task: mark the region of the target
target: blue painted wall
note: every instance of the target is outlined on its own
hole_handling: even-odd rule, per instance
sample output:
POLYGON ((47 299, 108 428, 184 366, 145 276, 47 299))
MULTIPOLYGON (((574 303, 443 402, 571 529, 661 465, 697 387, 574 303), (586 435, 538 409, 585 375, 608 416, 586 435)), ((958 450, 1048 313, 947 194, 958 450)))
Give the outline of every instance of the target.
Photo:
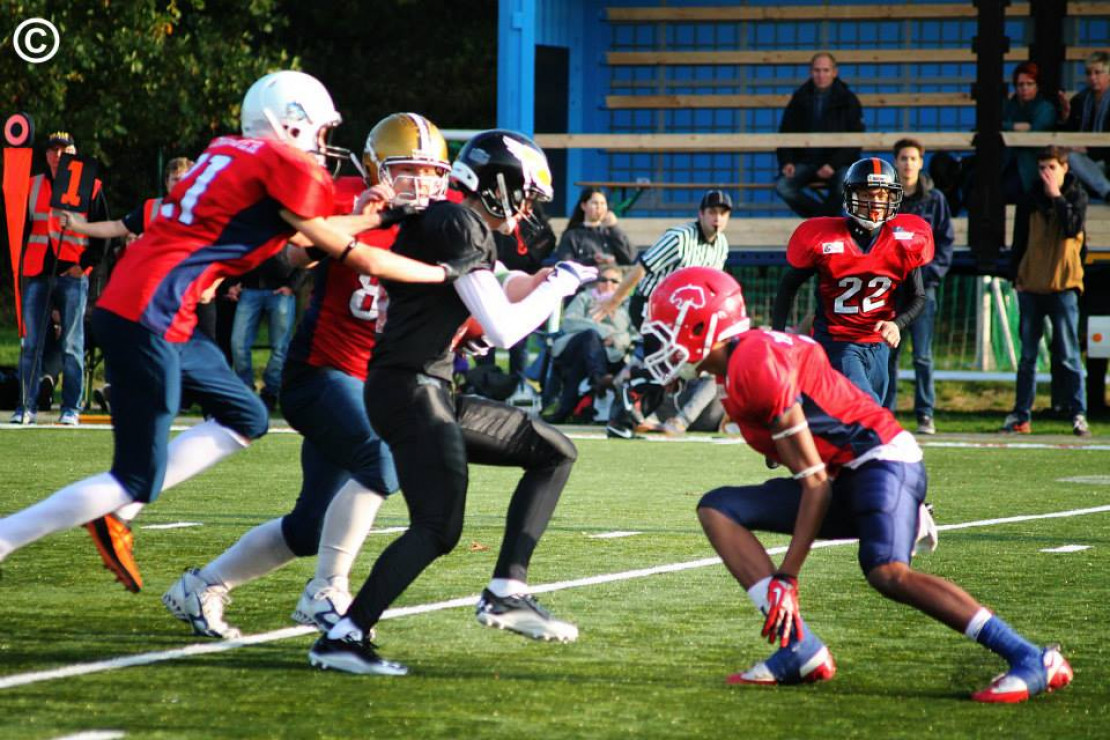
MULTIPOLYGON (((501 0, 499 24, 498 124, 533 134, 535 44, 562 46, 570 49, 569 129, 580 133, 727 132, 776 132, 782 110, 606 110, 605 96, 668 93, 751 94, 790 93, 808 78, 808 65, 705 66, 611 66, 605 63, 605 52, 658 50, 907 49, 907 63, 884 65, 841 64, 840 75, 857 93, 967 91, 975 76, 974 64, 921 64, 912 62, 912 48, 970 48, 975 31, 975 20, 875 20, 812 22, 778 21, 701 23, 608 23, 605 18, 605 7, 651 7, 663 4, 656 0, 501 0)), ((632 181, 640 177, 673 182, 765 182, 772 179, 777 168, 773 153, 699 154, 605 153, 594 150, 570 150, 565 190, 568 204, 577 198, 576 181, 632 181)), ((974 126, 973 107, 865 108, 865 121, 869 131, 922 131, 971 130, 974 126)), ((636 216, 686 216, 696 204, 696 191, 653 191, 636 205, 636 216)), ((1110 18, 1067 18, 1066 43, 1076 46, 1104 46, 1110 37, 1110 18)), ((732 191, 739 209, 752 215, 784 215, 785 209, 770 190, 732 191)), ((1031 37, 1027 18, 1011 18, 1005 25, 1012 46, 1027 46, 1031 37)), ((1083 84, 1082 63, 1067 64, 1063 85, 1072 91, 1083 84)), ((667 0, 668 7, 728 5, 727 0, 667 0)), ((891 3, 891 0, 832 0, 832 4, 891 3)), ((747 5, 782 5, 784 0, 747 0, 747 5)), ((829 4, 829 0, 789 0, 790 5, 829 4)))

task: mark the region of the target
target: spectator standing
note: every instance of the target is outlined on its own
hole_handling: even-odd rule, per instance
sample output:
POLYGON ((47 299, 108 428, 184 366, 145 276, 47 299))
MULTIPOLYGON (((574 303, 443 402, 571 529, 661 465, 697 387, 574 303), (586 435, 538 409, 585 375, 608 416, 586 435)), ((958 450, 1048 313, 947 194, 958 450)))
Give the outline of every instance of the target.
MULTIPOLYGON (((1032 62, 1018 64, 1013 73, 1014 94, 1004 103, 1002 127, 1004 131, 1026 132, 1051 131, 1055 128, 1056 114, 1054 106, 1039 93, 1039 66, 1032 62)), ((1004 159, 1003 180, 1007 203, 1021 203, 1038 178, 1037 151, 1028 147, 1006 148, 1004 159)))
POLYGON ((1017 224, 1012 260, 1020 314, 1021 357, 1018 368, 1014 409, 1005 419, 1001 432, 1024 434, 1031 433, 1031 415, 1036 385, 1035 374, 1039 343, 1043 334, 1045 317, 1052 323, 1051 351, 1072 418, 1074 435, 1089 437, 1078 334, 1079 298, 1083 289, 1083 264, 1085 220, 1088 197, 1077 177, 1069 172, 1069 152, 1061 147, 1048 147, 1038 155, 1040 182, 1034 189, 1031 198, 1031 211, 1027 222, 1017 224))
POLYGON ((610 265, 631 265, 634 261, 634 251, 627 235, 618 224, 616 215, 608 208, 606 196, 600 189, 586 188, 582 192, 560 240, 555 255, 555 260, 571 260, 601 268, 610 265))
MULTIPOLYGON (((88 237, 63 227, 58 217, 51 209, 52 188, 62 154, 77 154, 74 138, 68 132, 58 131, 49 135, 45 153, 48 170, 31 178, 28 201, 30 229, 20 261, 25 335, 21 344, 20 369, 21 402, 11 419, 12 424, 31 424, 35 422, 39 376, 51 310, 56 307, 60 320, 63 361, 62 405, 58 423, 77 426, 84 392, 85 313, 88 296, 89 282, 87 272, 103 257, 104 241, 99 239, 90 242, 88 237)), ((96 220, 106 220, 107 208, 100 180, 95 180, 89 212, 82 214, 96 220)))
MULTIPOLYGON (((795 213, 804 218, 839 215, 841 210, 843 183, 848 169, 861 155, 860 147, 800 147, 777 149, 777 155, 780 173, 775 182, 776 191, 795 213), (816 180, 827 184, 826 195, 822 200, 807 192, 807 187, 816 180)), ((865 129, 860 101, 846 84, 838 78, 838 67, 833 54, 822 52, 813 56, 810 65, 810 79, 795 91, 784 112, 779 129, 779 133, 806 133, 861 132, 865 129)))
MULTIPOLYGON (((1086 59, 1085 70, 1088 87, 1078 93, 1069 100, 1064 93, 1060 92, 1062 130, 1082 132, 1107 132, 1110 121, 1110 95, 1106 94, 1110 84, 1110 56, 1105 52, 1095 52, 1086 59)), ((1068 163, 1073 175, 1090 191, 1104 200, 1110 200, 1110 180, 1107 169, 1110 158, 1110 147, 1073 147, 1070 152, 1068 163)))
MULTIPOLYGON (((924 151, 923 145, 915 139, 902 139, 895 143, 893 150, 895 165, 904 192, 900 212, 919 216, 931 227, 935 252, 932 261, 920 268, 926 300, 921 312, 907 327, 912 341, 915 389, 914 398, 914 409, 917 420, 916 433, 930 435, 936 432, 934 419, 935 389, 933 374, 932 342, 937 310, 937 291, 951 265, 953 253, 954 233, 950 210, 945 196, 934 187, 930 177, 922 171, 924 151)), ((888 392, 882 404, 893 412, 896 406, 897 374, 901 344, 890 349, 888 392)))
POLYGON ((263 314, 268 318, 268 336, 270 356, 263 372, 263 386, 259 395, 270 412, 275 408, 281 384, 281 377, 296 315, 296 293, 305 273, 291 264, 286 251, 282 250, 242 277, 239 287, 231 339, 234 371, 252 391, 255 385, 252 363, 252 350, 263 314))

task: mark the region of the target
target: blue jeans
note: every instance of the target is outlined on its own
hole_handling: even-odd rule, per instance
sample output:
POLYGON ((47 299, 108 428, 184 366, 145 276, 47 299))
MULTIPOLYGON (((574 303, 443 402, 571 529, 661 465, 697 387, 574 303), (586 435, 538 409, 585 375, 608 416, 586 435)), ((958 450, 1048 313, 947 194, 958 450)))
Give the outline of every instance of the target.
POLYGON ((38 389, 44 348, 39 346, 45 339, 45 331, 49 325, 49 311, 56 307, 61 315, 63 363, 62 410, 78 411, 82 406, 84 371, 85 332, 84 321, 88 291, 88 279, 84 275, 78 278, 58 276, 51 292, 48 277, 26 278, 23 296, 23 317, 26 333, 22 343, 20 362, 20 386, 22 395, 26 402, 23 408, 32 411, 36 410, 38 389))
MULTIPOLYGON (((925 290, 926 299, 924 308, 919 316, 908 328, 912 346, 915 385, 914 402, 914 411, 917 416, 934 416, 935 396, 935 388, 933 372, 932 341, 937 310, 936 287, 930 287, 925 290)), ((903 343, 890 351, 888 390, 883 405, 892 411, 896 408, 898 362, 903 343)))
POLYGON ((815 338, 825 350, 832 366, 859 388, 870 395, 878 403, 882 403, 887 393, 888 386, 891 381, 889 374, 889 346, 882 342, 872 343, 856 343, 833 340, 825 335, 816 335, 815 338))
POLYGON ((282 372, 294 323, 296 310, 296 295, 284 295, 265 289, 252 289, 244 288, 239 295, 231 337, 233 363, 236 374, 253 390, 254 384, 251 351, 255 341, 263 312, 267 314, 269 321, 269 337, 271 353, 263 374, 263 394, 276 397, 280 389, 282 372))
POLYGON ((1072 151, 1068 156, 1069 168, 1082 183, 1089 189, 1105 199, 1110 198, 1110 178, 1107 177, 1106 164, 1096 161, 1086 154, 1072 151))
POLYGON ((842 212, 843 202, 843 183, 849 167, 838 168, 829 180, 826 195, 820 199, 807 186, 817 178, 818 165, 796 162, 794 176, 789 178, 781 174, 775 179, 775 189, 778 194, 796 214, 804 218, 819 216, 837 216, 842 212))
POLYGON ((1086 414, 1086 405, 1078 335, 1079 295, 1074 289, 1058 293, 1038 294, 1018 291, 1020 318, 1021 354, 1017 375, 1015 404, 1013 412, 1021 422, 1030 420, 1036 384, 1035 376, 1039 342, 1044 334, 1044 318, 1050 319, 1052 329, 1051 356, 1059 361, 1057 368, 1060 378, 1061 392, 1070 415, 1086 414))

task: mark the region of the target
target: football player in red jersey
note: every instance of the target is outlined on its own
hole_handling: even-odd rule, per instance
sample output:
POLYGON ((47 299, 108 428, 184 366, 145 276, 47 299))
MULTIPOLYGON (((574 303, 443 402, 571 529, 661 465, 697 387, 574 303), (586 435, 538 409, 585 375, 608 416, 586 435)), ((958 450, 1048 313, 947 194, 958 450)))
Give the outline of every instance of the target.
MULTIPOLYGON (((240 635, 238 629, 227 624, 222 614, 227 592, 300 558, 320 553, 315 578, 309 581, 292 618, 327 631, 350 606, 348 573, 384 499, 399 488, 391 453, 370 425, 363 399, 363 385, 374 345, 381 293, 377 279, 325 257, 312 270, 313 289, 304 316, 292 340, 281 386, 281 404, 286 421, 304 436, 301 448, 302 487, 291 512, 253 528, 221 555, 200 569, 189 569, 162 597, 171 613, 190 624, 197 635, 228 638, 240 635)), ((364 156, 367 177, 343 177, 336 180, 335 214, 360 212, 360 201, 390 199, 393 207, 408 206, 418 210, 446 197, 450 163, 445 139, 433 123, 414 112, 389 115, 373 127, 367 139, 364 156)), ((359 242, 381 249, 390 249, 400 226, 359 232, 359 242)))
POLYGON ((645 360, 656 381, 665 384, 686 373, 709 372, 724 384, 724 406, 752 448, 772 462, 786 466, 791 474, 755 485, 722 487, 706 493, 698 504, 698 517, 713 547, 765 618, 762 633, 778 649, 766 660, 728 678, 728 683, 774 685, 830 680, 836 669, 830 652, 800 616, 798 576, 815 539, 858 538, 858 562, 870 585, 888 598, 909 605, 982 644, 1008 661, 1009 670, 972 698, 985 702, 1015 702, 1068 685, 1073 672, 1057 646, 1042 648, 1031 643, 952 582, 913 570, 909 564, 922 519, 927 486, 921 451, 913 437, 899 426, 891 414, 831 367, 822 349, 811 338, 774 331, 751 330, 740 286, 730 275, 705 268, 688 268, 672 274, 652 294, 645 330, 658 338, 663 347, 645 360), (789 547, 777 569, 752 530, 791 534, 789 547))
POLYGON ((405 259, 383 250, 365 248, 341 229, 358 232, 381 223, 376 209, 330 221, 334 188, 324 166, 327 131, 341 121, 329 94, 320 82, 301 72, 283 71, 264 76, 249 88, 242 105, 242 136, 218 136, 169 195, 146 233, 129 247, 94 310, 92 324, 105 355, 108 379, 116 389, 113 400, 114 453, 111 471, 72 484, 39 503, 0 521, 0 561, 17 549, 48 534, 87 522, 104 562, 127 588, 136 592, 142 584, 134 559, 128 519, 163 490, 204 470, 267 432, 268 417, 263 404, 233 375, 216 343, 194 331, 197 303, 216 280, 246 272, 280 250, 293 237, 362 272, 398 279, 441 283, 470 268, 476 258, 441 266, 405 259), (184 389, 199 399, 210 418, 169 442, 169 432, 184 389))
POLYGON ((833 366, 880 403, 889 383, 897 380, 889 377, 889 348, 899 346, 902 331, 918 316, 926 302, 920 268, 932 260, 934 251, 931 227, 918 216, 897 214, 903 196, 894 166, 880 158, 865 158, 850 166, 844 184, 844 207, 848 217, 818 217, 804 221, 792 235, 787 248, 788 269, 782 280, 773 307, 772 328, 783 331, 797 290, 812 275, 817 274, 817 307, 812 336, 824 347, 833 366), (903 307, 895 306, 894 295, 907 282, 902 294, 903 307))

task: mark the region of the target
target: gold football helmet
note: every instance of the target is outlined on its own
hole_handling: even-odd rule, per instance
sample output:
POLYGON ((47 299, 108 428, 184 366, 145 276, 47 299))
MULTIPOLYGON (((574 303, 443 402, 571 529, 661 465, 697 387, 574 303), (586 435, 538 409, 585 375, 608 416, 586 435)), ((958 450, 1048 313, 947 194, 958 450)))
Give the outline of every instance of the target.
POLYGON ((436 126, 423 116, 413 113, 397 113, 386 117, 376 124, 367 137, 363 159, 371 185, 386 183, 396 192, 395 205, 412 205, 423 209, 431 201, 445 198, 451 169, 446 141, 436 126))

